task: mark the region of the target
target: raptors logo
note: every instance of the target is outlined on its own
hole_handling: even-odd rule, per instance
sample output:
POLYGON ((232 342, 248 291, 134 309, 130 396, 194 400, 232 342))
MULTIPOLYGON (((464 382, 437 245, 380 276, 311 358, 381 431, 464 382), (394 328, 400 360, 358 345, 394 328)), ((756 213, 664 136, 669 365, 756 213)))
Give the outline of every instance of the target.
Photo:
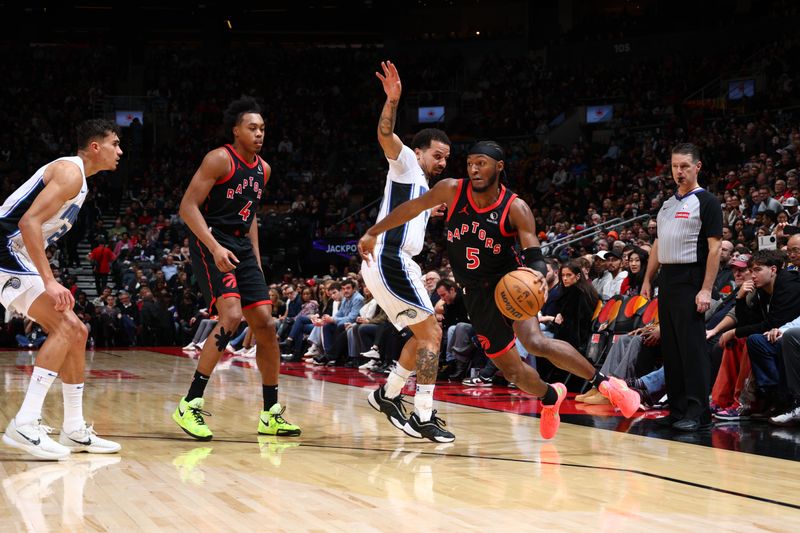
POLYGON ((232 273, 226 273, 223 277, 222 281, 223 281, 224 286, 227 288, 236 288, 237 286, 237 281, 235 277, 232 273))
POLYGON ((482 335, 478 334, 480 335, 476 335, 478 341, 481 347, 484 351, 488 350, 490 348, 491 344, 489 340, 486 336, 482 335))

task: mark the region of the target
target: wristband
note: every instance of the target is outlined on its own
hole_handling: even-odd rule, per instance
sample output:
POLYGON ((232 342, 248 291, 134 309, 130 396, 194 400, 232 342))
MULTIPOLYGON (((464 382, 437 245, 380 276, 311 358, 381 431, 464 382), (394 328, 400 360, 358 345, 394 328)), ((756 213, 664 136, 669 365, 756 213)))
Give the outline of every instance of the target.
POLYGON ((523 264, 528 267, 539 272, 546 277, 547 273, 547 267, 540 247, 531 247, 522 250, 523 264))

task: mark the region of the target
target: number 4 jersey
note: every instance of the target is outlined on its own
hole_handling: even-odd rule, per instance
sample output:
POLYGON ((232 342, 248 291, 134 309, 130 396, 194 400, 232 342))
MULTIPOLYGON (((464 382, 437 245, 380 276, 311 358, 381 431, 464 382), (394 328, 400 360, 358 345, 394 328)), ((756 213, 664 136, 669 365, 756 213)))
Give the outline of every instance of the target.
POLYGON ((499 278, 518 267, 519 263, 514 248, 517 232, 511 226, 509 214, 510 207, 517 195, 501 185, 498 198, 492 205, 478 209, 473 199, 472 187, 469 179, 464 179, 459 182, 457 194, 448 211, 447 220, 447 250, 449 259, 456 281, 464 287, 476 287, 485 282, 495 283, 499 278))
POLYGON ((260 202, 265 184, 265 176, 266 164, 258 155, 254 162, 246 162, 231 145, 225 145, 224 148, 231 160, 231 169, 227 176, 223 176, 214 184, 201 208, 201 212, 208 226, 233 236, 240 237, 246 235, 249 231, 260 202))
POLYGON ((19 274, 31 274, 38 275, 25 247, 18 225, 21 218, 28 210, 45 187, 44 176, 46 169, 52 164, 59 161, 67 161, 75 164, 80 169, 83 181, 79 193, 73 198, 64 203, 55 214, 42 225, 42 235, 45 247, 53 244, 70 229, 75 222, 88 191, 83 161, 77 156, 59 158, 43 166, 29 179, 11 195, 5 201, 0 209, 0 230, 2 234, 2 242, 0 242, 0 272, 19 274))
POLYGON ((216 266, 211 250, 192 233, 189 238, 189 248, 194 272, 209 308, 213 308, 219 298, 237 298, 244 309, 271 304, 264 275, 259 265, 252 242, 247 236, 257 211, 266 181, 267 164, 258 155, 253 162, 248 162, 237 153, 233 146, 225 144, 224 148, 231 161, 231 168, 227 175, 219 178, 211 189, 201 208, 201 212, 214 237, 221 245, 235 254, 239 261, 234 271, 223 272, 216 266))

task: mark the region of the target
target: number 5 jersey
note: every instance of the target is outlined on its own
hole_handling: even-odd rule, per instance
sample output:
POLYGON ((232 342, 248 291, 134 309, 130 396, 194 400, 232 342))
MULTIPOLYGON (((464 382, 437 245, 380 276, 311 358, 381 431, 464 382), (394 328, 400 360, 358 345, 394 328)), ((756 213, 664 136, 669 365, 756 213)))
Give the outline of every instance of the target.
POLYGON ((459 184, 456 196, 448 210, 447 219, 447 249, 449 260, 456 280, 462 287, 476 287, 485 282, 495 282, 505 274, 517 268, 519 264, 514 248, 517 232, 511 225, 509 214, 510 207, 517 195, 501 185, 497 200, 492 205, 482 208, 477 207, 472 197, 472 187, 469 179, 462 179, 459 184))

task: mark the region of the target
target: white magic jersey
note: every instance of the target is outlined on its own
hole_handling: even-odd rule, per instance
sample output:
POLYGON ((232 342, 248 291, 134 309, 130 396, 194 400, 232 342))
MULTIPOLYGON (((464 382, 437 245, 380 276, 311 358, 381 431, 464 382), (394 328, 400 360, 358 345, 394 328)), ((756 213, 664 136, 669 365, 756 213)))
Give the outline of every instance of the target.
POLYGON ((68 161, 78 166, 81 172, 83 182, 77 195, 63 204, 55 214, 42 225, 42 236, 45 247, 54 243, 70 229, 75 222, 88 191, 83 161, 77 156, 59 158, 41 167, 0 206, 0 262, 0 271, 25 274, 36 273, 25 248, 18 225, 19 221, 45 186, 43 179, 45 171, 50 165, 58 161, 68 161))
MULTIPOLYGON (((422 250, 427 222, 431 213, 427 210, 405 224, 381 234, 377 239, 373 262, 362 261, 361 273, 367 286, 380 306, 399 330, 427 319, 434 311, 429 296, 425 290, 420 267, 412 258, 422 250)), ((428 185, 425 176, 417 161, 415 153, 404 145, 396 161, 388 159, 390 167, 387 176, 383 199, 377 219, 379 221, 403 202, 416 198, 428 191, 428 185)))
MULTIPOLYGON (((390 167, 387 176, 383 198, 376 222, 386 217, 391 210, 404 202, 418 197, 428 191, 429 187, 424 172, 420 167, 415 154, 416 153, 404 144, 397 160, 387 159, 390 167)), ((430 215, 430 211, 425 211, 407 223, 382 234, 377 238, 375 254, 381 256, 384 252, 396 254, 398 250, 403 251, 407 256, 412 257, 420 253, 423 247, 426 227, 430 215)))

